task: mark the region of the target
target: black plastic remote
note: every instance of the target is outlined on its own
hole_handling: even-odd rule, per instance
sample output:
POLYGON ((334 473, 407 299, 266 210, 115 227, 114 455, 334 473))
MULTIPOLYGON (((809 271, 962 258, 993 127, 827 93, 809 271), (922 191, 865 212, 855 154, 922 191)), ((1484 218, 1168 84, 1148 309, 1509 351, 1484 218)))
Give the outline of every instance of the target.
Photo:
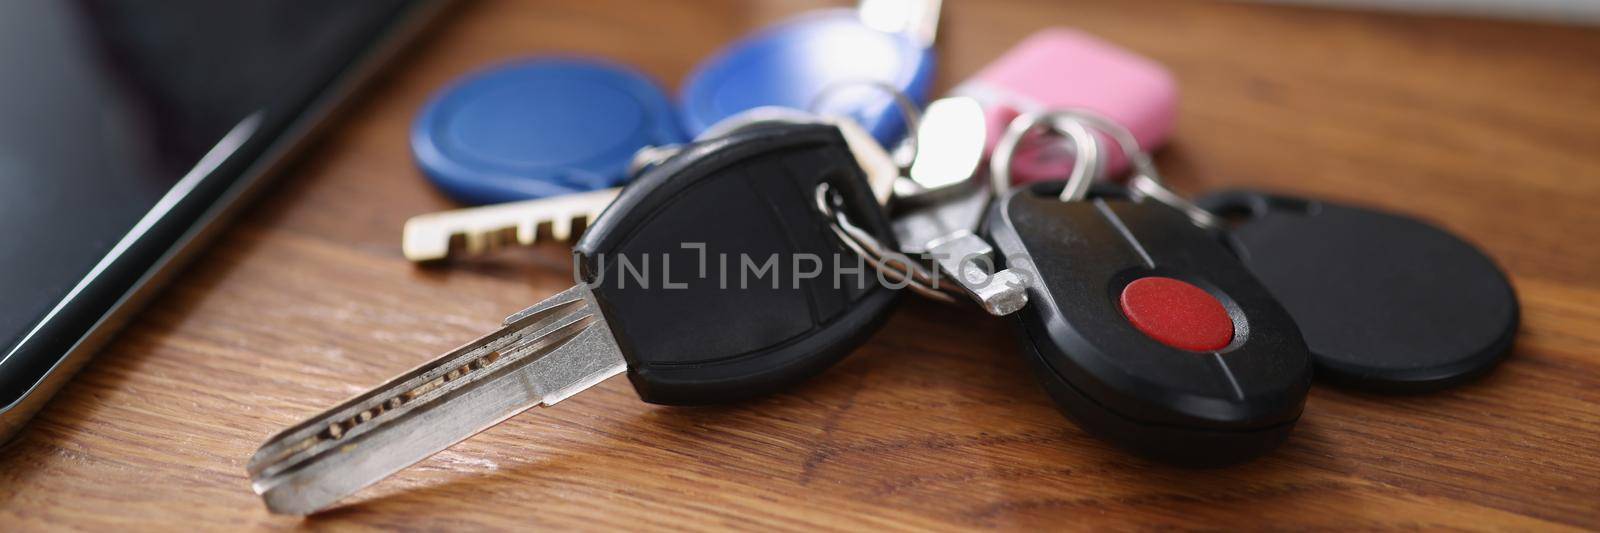
POLYGON ((1253 458, 1280 445, 1298 420, 1310 382, 1312 367, 1304 340, 1290 315, 1213 234, 1194 225, 1181 212, 1156 202, 1136 203, 1105 187, 1085 201, 1064 202, 1056 198, 1062 183, 1040 183, 1000 198, 990 212, 986 227, 1006 267, 1029 276, 1029 304, 1016 314, 1024 353, 1049 393, 1069 416, 1089 431, 1145 456, 1187 465, 1218 465, 1253 458))

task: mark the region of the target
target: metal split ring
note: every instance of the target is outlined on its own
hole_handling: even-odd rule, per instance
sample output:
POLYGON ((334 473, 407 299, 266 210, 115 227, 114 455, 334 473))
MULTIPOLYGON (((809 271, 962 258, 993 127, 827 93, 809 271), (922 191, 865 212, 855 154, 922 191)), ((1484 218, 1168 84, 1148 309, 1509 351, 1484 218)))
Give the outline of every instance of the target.
POLYGON ((828 183, 820 183, 816 190, 816 207, 828 219, 830 228, 841 241, 876 270, 917 293, 934 299, 950 303, 958 301, 954 296, 938 288, 936 277, 920 262, 898 251, 885 246, 867 231, 851 223, 847 217, 833 207, 832 201, 835 197, 828 183))
MULTIPOLYGON (((991 159, 991 172, 996 191, 1002 193, 1009 187, 1011 160, 1022 137, 1044 121, 1049 121, 1049 128, 1067 137, 1079 154, 1075 158, 1074 167, 1060 198, 1065 201, 1081 199, 1092 179, 1084 176, 1089 175, 1099 176, 1102 161, 1085 164, 1081 154, 1087 145, 1079 137, 1082 132, 1074 133, 1076 127, 1087 125, 1108 136, 1119 145, 1133 169, 1128 185, 1131 193, 1136 199, 1150 198, 1183 212, 1195 225, 1209 229, 1219 229, 1225 227, 1218 217, 1169 188, 1156 168, 1150 155, 1141 147, 1132 133, 1119 123, 1095 112, 1079 108, 1066 108, 1025 114, 1014 119, 1000 140, 991 159), (1096 167, 1091 175, 1091 166, 1096 167)), ((1091 135, 1097 142, 1099 137, 1091 135)))
POLYGON ((1062 110, 1026 112, 1013 120, 999 139, 990 160, 992 188, 996 195, 1004 196, 1009 190, 1012 179, 1011 164, 1021 140, 1042 124, 1051 130, 1063 135, 1073 148, 1074 162, 1070 176, 1060 196, 1062 201, 1076 201, 1085 197, 1092 182, 1103 173, 1104 162, 1101 156, 1098 138, 1081 121, 1071 120, 1073 116, 1070 111, 1062 110))
POLYGON ((910 162, 915 161, 919 147, 917 138, 922 116, 920 107, 911 97, 893 84, 879 80, 862 79, 837 82, 826 86, 813 97, 806 107, 807 112, 821 115, 820 107, 829 98, 838 94, 841 90, 854 87, 866 87, 876 89, 889 95, 894 101, 905 123, 906 128, 905 147, 909 152, 903 159, 897 158, 895 163, 900 167, 903 174, 910 165, 910 162))

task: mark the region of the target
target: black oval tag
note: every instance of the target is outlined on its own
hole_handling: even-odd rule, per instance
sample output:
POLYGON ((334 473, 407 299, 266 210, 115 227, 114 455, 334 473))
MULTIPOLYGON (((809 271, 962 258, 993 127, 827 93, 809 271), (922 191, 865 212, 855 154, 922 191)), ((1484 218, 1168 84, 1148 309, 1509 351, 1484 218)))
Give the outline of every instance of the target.
POLYGON ((1490 370, 1508 351, 1519 321, 1519 304, 1506 275, 1480 249, 1440 228, 1409 217, 1341 205, 1247 191, 1228 191, 1205 196, 1198 204, 1235 222, 1227 240, 1239 257, 1295 318, 1316 362, 1318 377, 1362 389, 1398 392, 1431 391, 1460 383, 1490 370))

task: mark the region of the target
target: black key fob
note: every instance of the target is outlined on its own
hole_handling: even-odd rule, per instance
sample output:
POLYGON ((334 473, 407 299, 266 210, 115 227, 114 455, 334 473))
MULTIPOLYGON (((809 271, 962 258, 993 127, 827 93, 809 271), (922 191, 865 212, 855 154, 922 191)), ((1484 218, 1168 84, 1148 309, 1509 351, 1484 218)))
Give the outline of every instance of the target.
POLYGON ((1339 384, 1371 390, 1403 392, 1436 390, 1462 382, 1490 370, 1508 351, 1518 324, 1519 308, 1515 293, 1504 273, 1480 249, 1441 229, 1409 217, 1341 205, 1248 191, 1228 191, 1209 195, 1198 202, 1202 207, 1237 222, 1226 239, 1238 256, 1294 316, 1311 350, 1320 377, 1339 384))
POLYGON ((813 125, 769 125, 692 145, 643 173, 625 189, 575 246, 583 281, 589 285, 628 363, 630 379, 643 400, 663 404, 722 403, 774 392, 823 371, 864 342, 885 320, 899 292, 884 286, 865 263, 835 236, 815 202, 820 184, 839 194, 842 210, 859 226, 890 246, 896 246, 886 213, 879 207, 849 145, 834 125, 813 125))
POLYGON ((986 227, 1006 267, 1029 277, 1029 304, 1016 314, 1025 354, 1050 395, 1067 414, 1087 430, 1135 452, 1169 462, 1199 466, 1225 464, 1255 457, 1280 445, 1298 419, 1310 384, 1311 366, 1306 346, 1291 316, 1210 232, 1200 229, 1179 211, 1155 202, 1136 203, 1102 189, 1085 201, 1064 202, 1056 198, 1062 183, 1039 183, 1002 197, 991 210, 986 227))

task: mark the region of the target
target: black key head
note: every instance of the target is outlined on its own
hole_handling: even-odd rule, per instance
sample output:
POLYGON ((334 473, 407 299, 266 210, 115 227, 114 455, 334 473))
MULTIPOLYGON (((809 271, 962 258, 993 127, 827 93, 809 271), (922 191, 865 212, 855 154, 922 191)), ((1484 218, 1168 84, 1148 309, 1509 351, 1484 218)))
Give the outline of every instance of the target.
POLYGON ((1299 417, 1310 382, 1311 365, 1304 341, 1290 316, 1213 235, 1191 224, 1182 213, 1159 203, 1100 196, 1076 203, 1056 199, 1061 183, 1045 183, 1018 190, 999 200, 989 214, 988 230, 1006 266, 1030 276, 1030 304, 1017 314, 1025 356, 1056 403, 1086 430, 1144 455, 1186 465, 1215 465, 1245 460, 1273 449, 1284 440, 1299 417))
POLYGON ((1294 316, 1312 352, 1318 376, 1350 387, 1393 392, 1429 391, 1466 381, 1491 369, 1508 351, 1518 324, 1519 308, 1515 293, 1504 273, 1479 249, 1444 230, 1409 217, 1336 204, 1247 191, 1229 191, 1210 195, 1200 200, 1202 207, 1238 221, 1227 240, 1240 258, 1294 316))
POLYGON ((838 240, 815 205, 817 186, 826 183, 843 198, 841 209, 856 224, 892 246, 895 242, 884 212, 876 202, 855 157, 837 128, 827 125, 773 125, 693 145, 641 175, 621 193, 574 247, 583 279, 590 285, 628 363, 630 379, 644 401, 668 404, 699 404, 725 402, 773 392, 822 371, 863 343, 885 320, 898 292, 885 288, 872 270, 838 240))

